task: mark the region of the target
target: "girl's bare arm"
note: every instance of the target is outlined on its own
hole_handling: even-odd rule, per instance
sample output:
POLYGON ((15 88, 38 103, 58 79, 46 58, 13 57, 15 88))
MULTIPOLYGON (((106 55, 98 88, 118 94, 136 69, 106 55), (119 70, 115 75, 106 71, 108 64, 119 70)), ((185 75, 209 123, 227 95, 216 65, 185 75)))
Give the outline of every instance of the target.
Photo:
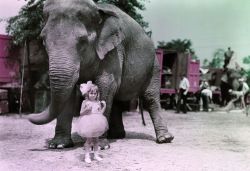
POLYGON ((104 113, 106 109, 106 102, 105 101, 101 101, 101 103, 102 107, 101 112, 104 113))
POLYGON ((84 100, 82 103, 80 114, 81 115, 86 115, 90 113, 92 108, 91 106, 87 105, 86 101, 84 100))

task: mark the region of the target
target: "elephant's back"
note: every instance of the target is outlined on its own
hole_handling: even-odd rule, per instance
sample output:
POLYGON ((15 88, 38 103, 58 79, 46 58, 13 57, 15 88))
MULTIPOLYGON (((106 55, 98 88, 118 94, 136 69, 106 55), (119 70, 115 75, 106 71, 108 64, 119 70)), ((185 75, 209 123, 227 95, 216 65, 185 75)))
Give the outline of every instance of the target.
POLYGON ((153 47, 145 48, 147 47, 140 47, 138 48, 131 48, 126 57, 125 58, 123 67, 122 72, 121 84, 120 84, 118 93, 117 94, 117 98, 120 100, 129 100, 140 95, 146 89, 149 84, 151 80, 153 75, 155 58, 154 49, 153 47))

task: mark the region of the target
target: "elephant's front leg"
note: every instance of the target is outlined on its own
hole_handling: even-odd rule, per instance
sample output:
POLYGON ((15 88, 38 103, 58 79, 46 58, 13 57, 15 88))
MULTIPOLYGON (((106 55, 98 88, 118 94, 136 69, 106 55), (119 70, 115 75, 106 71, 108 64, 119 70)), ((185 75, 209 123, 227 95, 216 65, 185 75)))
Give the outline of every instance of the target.
POLYGON ((58 115, 55 130, 55 135, 53 139, 49 141, 49 145, 48 147, 53 149, 58 148, 68 148, 73 146, 74 145, 72 140, 71 137, 71 132, 72 124, 73 114, 75 111, 75 96, 74 98, 72 94, 71 96, 64 107, 64 108, 61 114, 58 115))

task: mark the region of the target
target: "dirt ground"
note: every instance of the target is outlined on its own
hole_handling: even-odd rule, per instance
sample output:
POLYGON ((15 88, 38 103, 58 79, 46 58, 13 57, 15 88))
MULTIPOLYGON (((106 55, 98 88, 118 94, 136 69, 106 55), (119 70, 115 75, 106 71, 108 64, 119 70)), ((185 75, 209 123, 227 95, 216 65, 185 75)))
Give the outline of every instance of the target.
POLYGON ((104 160, 100 162, 94 161, 90 164, 86 164, 84 161, 83 143, 75 132, 75 119, 73 123, 73 139, 76 143, 76 147, 62 150, 51 150, 46 148, 46 142, 53 136, 55 121, 45 125, 38 126, 30 123, 17 115, 7 115, 0 116, 0 170, 17 171, 76 171, 80 170, 103 171, 150 171, 154 170, 159 171, 208 171, 245 171, 250 170, 250 117, 247 117, 239 111, 233 111, 229 113, 221 112, 213 112, 209 113, 203 112, 191 112, 187 114, 176 114, 172 111, 167 111, 163 110, 162 114, 164 118, 168 123, 169 130, 174 134, 175 138, 173 142, 169 144, 156 144, 154 130, 147 112, 145 115, 147 126, 142 126, 140 115, 136 113, 128 113, 124 114, 124 123, 127 134, 125 139, 111 141, 111 148, 100 152, 104 160))

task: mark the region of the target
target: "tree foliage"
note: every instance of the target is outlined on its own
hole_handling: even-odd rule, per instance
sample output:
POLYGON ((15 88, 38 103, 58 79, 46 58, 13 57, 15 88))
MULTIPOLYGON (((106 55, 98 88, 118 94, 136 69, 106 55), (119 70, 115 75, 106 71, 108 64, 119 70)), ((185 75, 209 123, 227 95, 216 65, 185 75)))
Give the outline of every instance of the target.
POLYGON ((210 62, 208 59, 204 59, 203 64, 203 66, 214 68, 222 68, 224 63, 224 56, 225 50, 223 49, 218 49, 214 52, 212 60, 210 62))
POLYGON ((180 39, 175 39, 177 40, 172 40, 169 42, 162 41, 158 41, 158 45, 157 48, 159 48, 167 50, 174 50, 178 52, 186 52, 188 51, 192 53, 193 54, 194 54, 194 50, 192 48, 192 44, 191 40, 187 39, 182 40, 180 39))
POLYGON ((224 63, 224 56, 225 50, 223 49, 218 49, 214 52, 213 57, 210 63, 209 62, 209 67, 218 68, 222 68, 224 63))
POLYGON ((175 39, 177 40, 172 40, 169 42, 162 41, 158 41, 158 45, 157 48, 168 50, 172 50, 183 53, 186 52, 188 52, 192 54, 192 59, 193 59, 197 60, 198 58, 196 54, 195 53, 195 52, 192 47, 192 43, 191 40, 187 39, 182 40, 180 39, 175 39))
POLYGON ((9 35, 13 36, 13 43, 16 45, 21 45, 25 40, 29 40, 40 39, 39 35, 41 31, 43 24, 43 15, 42 11, 43 7, 43 2, 46 0, 39 0, 37 1, 33 0, 29 0, 26 5, 23 6, 19 12, 17 16, 11 17, 8 21, 8 25, 6 29, 9 35))
POLYGON ((246 64, 250 64, 250 55, 248 56, 243 58, 243 63, 246 64))
MULTIPOLYGON (((249 86, 250 84, 250 67, 246 68, 244 71, 246 72, 244 74, 247 78, 247 82, 249 86)), ((243 63, 248 65, 249 67, 250 62, 250 55, 243 58, 243 63)))
POLYGON ((209 67, 209 63, 208 59, 204 59, 203 64, 203 66, 207 67, 208 65, 209 67))

